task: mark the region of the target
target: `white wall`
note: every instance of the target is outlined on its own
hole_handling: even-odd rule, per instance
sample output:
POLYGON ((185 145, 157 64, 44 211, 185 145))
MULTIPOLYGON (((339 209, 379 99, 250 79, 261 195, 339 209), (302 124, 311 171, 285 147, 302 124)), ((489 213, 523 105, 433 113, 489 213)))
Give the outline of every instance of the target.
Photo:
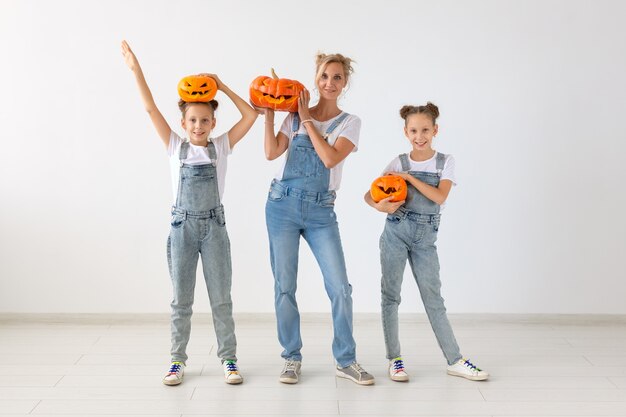
MULTIPOLYGON (((385 217, 362 203, 362 194, 391 158, 408 149, 397 110, 405 103, 436 102, 442 111, 437 149, 456 155, 459 186, 451 192, 439 237, 443 287, 449 312, 554 313, 626 313, 623 261, 626 235, 624 178, 626 75, 626 3, 619 1, 345 1, 323 0, 295 5, 290 1, 22 1, 0 0, 0 197, 0 312, 167 312, 171 292, 165 257, 171 195, 167 157, 140 103, 134 82, 120 55, 120 41, 127 38, 139 58, 158 105, 172 125, 178 125, 176 82, 184 75, 201 71, 214 72, 244 97, 250 80, 274 67, 284 77, 299 79, 312 89, 316 51, 340 52, 356 59, 356 73, 341 106, 363 118, 360 150, 348 158, 337 206, 356 312, 379 312, 378 239, 385 217)), ((264 160, 260 119, 230 158, 225 199, 234 266, 233 298, 236 312, 273 312, 273 298, 264 215, 265 192, 277 165, 264 160)), ((299 298, 302 311, 314 312, 330 310, 317 267, 304 242, 300 261, 299 298)), ((415 284, 407 270, 401 312, 422 311, 415 284)), ((236 118, 236 108, 222 95, 216 131, 226 130, 236 118)), ((203 282, 197 286, 197 311, 209 311, 203 282)))

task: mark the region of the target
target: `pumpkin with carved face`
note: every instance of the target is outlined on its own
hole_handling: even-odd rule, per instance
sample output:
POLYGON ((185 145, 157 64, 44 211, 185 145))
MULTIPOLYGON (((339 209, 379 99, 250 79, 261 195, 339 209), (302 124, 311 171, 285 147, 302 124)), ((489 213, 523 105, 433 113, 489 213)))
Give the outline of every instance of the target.
POLYGON ((394 175, 386 175, 375 179, 371 186, 370 193, 372 199, 376 202, 393 195, 393 197, 390 201, 394 202, 406 200, 407 194, 407 186, 406 182, 402 177, 394 175))
POLYGON ((181 79, 178 85, 178 92, 181 99, 186 102, 209 102, 214 98, 217 92, 217 84, 213 78, 207 76, 191 75, 181 79))
POLYGON ((263 108, 269 108, 277 111, 298 112, 298 102, 299 94, 306 88, 300 82, 293 80, 279 78, 271 68, 272 77, 264 76, 260 76, 254 79, 250 86, 250 100, 255 106, 263 108))

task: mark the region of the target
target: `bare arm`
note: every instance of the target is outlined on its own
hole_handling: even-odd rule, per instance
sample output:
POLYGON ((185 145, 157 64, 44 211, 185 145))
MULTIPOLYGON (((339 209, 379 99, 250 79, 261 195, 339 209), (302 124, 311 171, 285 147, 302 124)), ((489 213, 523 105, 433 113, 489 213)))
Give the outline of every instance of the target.
POLYGON ((169 145, 171 131, 170 127, 155 104, 154 100, 137 59, 126 41, 122 41, 121 47, 125 62, 129 68, 134 73, 135 78, 142 102, 146 111, 150 117, 153 124, 159 136, 167 148, 169 145))
POLYGON ((377 203, 373 200, 369 191, 364 194, 364 199, 367 204, 379 211, 390 214, 394 213, 397 209, 405 203, 405 200, 394 202, 390 201, 395 197, 391 196, 381 200, 377 203))
POLYGON ((406 173, 394 172, 389 172, 387 174, 400 176, 412 185, 426 197, 437 204, 442 205, 446 201, 452 186, 452 181, 447 179, 441 180, 438 187, 434 187, 406 173))
POLYGON ((265 124, 264 143, 265 155, 268 160, 273 160, 277 158, 285 152, 289 145, 289 140, 286 135, 280 132, 276 135, 274 128, 274 111, 271 109, 259 109, 259 111, 263 111, 265 115, 265 124))
MULTIPOLYGON (((312 123, 307 122, 303 124, 318 155, 326 168, 330 169, 334 167, 346 158, 352 151, 355 145, 349 140, 344 137, 339 137, 332 146, 327 143, 321 134, 312 123)), ((308 90, 303 90, 300 94, 298 110, 301 121, 306 120, 311 118, 308 106, 310 98, 308 90)))
POLYGON ((231 149, 242 139, 252 126, 258 117, 258 113, 245 101, 220 80, 217 75, 204 73, 198 75, 208 76, 212 78, 216 81, 218 89, 226 94, 235 105, 242 116, 240 120, 232 126, 228 132, 229 144, 231 149))

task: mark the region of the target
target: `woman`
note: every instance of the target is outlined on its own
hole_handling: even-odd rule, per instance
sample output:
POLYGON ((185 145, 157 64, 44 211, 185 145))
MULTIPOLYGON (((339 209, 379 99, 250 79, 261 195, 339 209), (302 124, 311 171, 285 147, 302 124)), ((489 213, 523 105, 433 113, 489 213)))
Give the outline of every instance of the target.
POLYGON ((341 180, 342 167, 347 156, 357 148, 361 123, 359 117, 343 112, 337 105, 338 98, 347 85, 352 69, 350 59, 339 54, 327 55, 320 53, 317 57, 316 85, 320 96, 319 103, 309 108, 310 93, 306 90, 300 93, 297 113, 289 113, 277 135, 274 130, 274 110, 265 110, 265 152, 268 159, 273 160, 287 152, 282 167, 272 182, 266 206, 266 218, 270 243, 271 264, 275 280, 275 303, 279 340, 284 349, 282 353, 285 364, 279 380, 284 383, 294 384, 298 382, 302 361, 301 349, 300 318, 295 295, 296 289, 299 244, 301 235, 307 241, 321 268, 327 293, 331 301, 334 330, 333 353, 337 363, 336 375, 363 385, 374 384, 374 377, 361 368, 356 360, 355 343, 352 333, 352 288, 348 281, 336 216, 334 210, 334 202, 341 180))

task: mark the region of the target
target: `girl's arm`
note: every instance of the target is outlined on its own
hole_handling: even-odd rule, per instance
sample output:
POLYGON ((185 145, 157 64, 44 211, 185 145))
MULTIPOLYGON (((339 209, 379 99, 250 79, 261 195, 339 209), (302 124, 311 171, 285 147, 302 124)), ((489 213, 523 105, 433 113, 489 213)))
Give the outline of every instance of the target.
POLYGON ((452 181, 447 179, 441 180, 438 187, 435 187, 425 183, 406 173, 398 172, 389 172, 387 174, 400 176, 412 185, 426 197, 437 204, 441 205, 445 202, 452 187, 452 181))
POLYGON ((390 201, 395 197, 390 196, 382 200, 377 203, 373 200, 369 191, 364 194, 364 199, 367 204, 379 211, 390 214, 394 213, 398 208, 404 204, 405 200, 394 202, 390 201))
POLYGON ((170 127, 155 104, 153 97, 145 79, 143 73, 136 57, 126 41, 122 41, 121 47, 125 62, 134 75, 145 110, 147 111, 156 130, 163 143, 168 147, 170 138, 171 131, 170 127))
MULTIPOLYGON (((352 142, 344 137, 339 137, 332 146, 328 144, 318 130, 314 127, 313 123, 308 122, 303 124, 319 157, 324 164, 326 168, 330 169, 334 167, 346 158, 351 153, 355 146, 352 142)), ((309 92, 305 89, 300 94, 298 106, 298 111, 301 122, 311 118, 308 106, 310 98, 309 92)))
POLYGON ((289 139, 284 133, 280 132, 275 135, 274 126, 274 110, 265 108, 258 110, 264 112, 265 116, 265 123, 264 146, 266 158, 269 160, 273 160, 277 158, 285 152, 289 145, 289 139))
POLYGON ((228 132, 229 144, 231 149, 240 141, 253 125, 256 120, 258 113, 245 101, 235 93, 214 74, 203 73, 199 75, 212 77, 216 81, 218 89, 226 94, 235 105, 239 111, 242 117, 238 122, 234 124, 228 132))

